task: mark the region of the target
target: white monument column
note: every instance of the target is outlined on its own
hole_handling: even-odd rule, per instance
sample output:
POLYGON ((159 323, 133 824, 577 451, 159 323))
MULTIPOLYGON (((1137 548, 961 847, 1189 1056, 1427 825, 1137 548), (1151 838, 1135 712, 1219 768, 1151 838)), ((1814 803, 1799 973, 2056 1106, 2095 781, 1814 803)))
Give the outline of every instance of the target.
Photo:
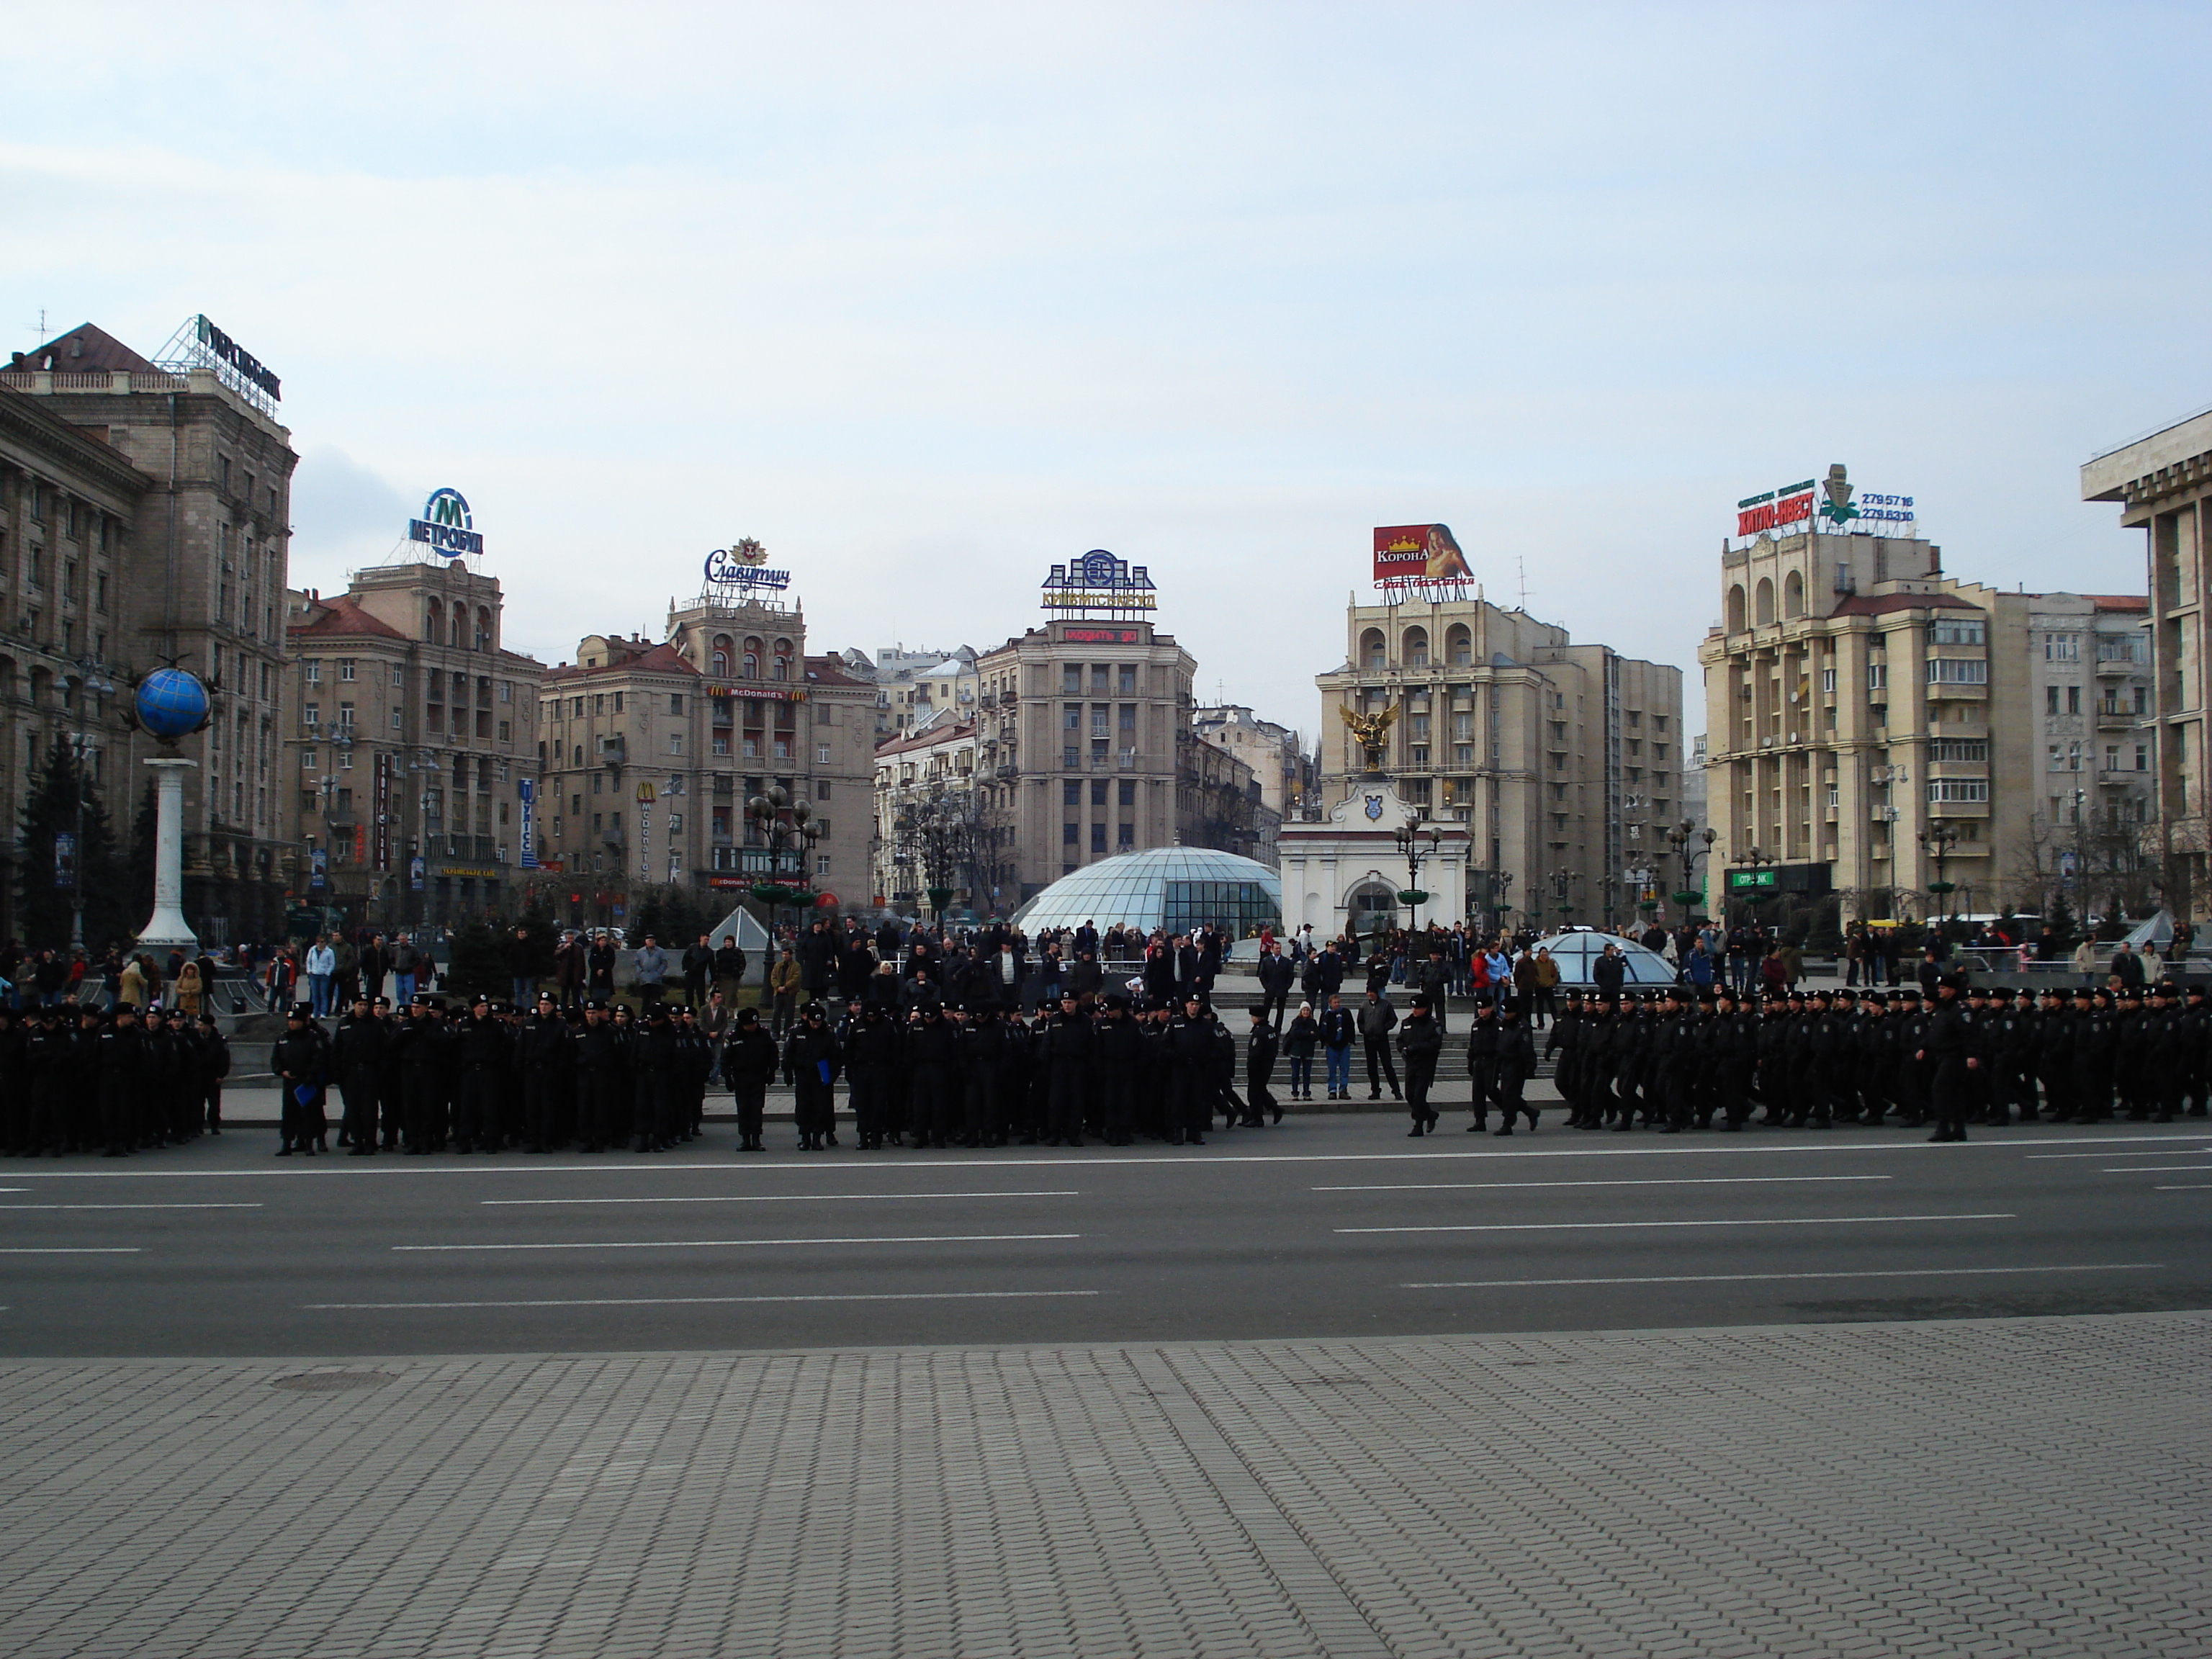
POLYGON ((176 757, 151 758, 144 763, 155 770, 157 814, 154 907, 152 916, 139 935, 138 943, 143 947, 197 949, 198 940, 182 913, 182 850, 183 769, 196 767, 198 763, 176 757))

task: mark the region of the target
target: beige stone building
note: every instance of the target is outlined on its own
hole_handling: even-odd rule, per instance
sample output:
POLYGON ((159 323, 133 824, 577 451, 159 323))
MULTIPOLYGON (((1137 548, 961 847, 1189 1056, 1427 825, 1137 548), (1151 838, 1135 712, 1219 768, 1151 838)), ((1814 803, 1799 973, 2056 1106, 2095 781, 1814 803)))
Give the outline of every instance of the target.
POLYGON ((999 792, 986 775, 979 785, 977 762, 981 737, 975 722, 942 720, 911 735, 894 738, 878 746, 874 754, 874 890, 888 903, 905 910, 927 904, 927 890, 939 884, 953 889, 952 903, 987 916, 993 912, 991 888, 1003 885, 1012 855, 1012 823, 1004 811, 985 805, 986 791, 994 800, 999 792))
POLYGON ((1223 750, 1199 757, 1190 718, 1194 660, 1173 638, 1140 620, 1054 620, 978 656, 978 777, 988 776, 980 810, 1011 828, 1015 856, 996 903, 1004 914, 1066 873, 1117 853, 1180 843, 1245 853, 1256 842, 1253 774, 1223 750))
POLYGON ((2033 691, 2031 617, 2044 597, 2004 592, 1944 575, 1940 547, 1912 535, 1828 534, 1810 528, 1724 543, 1722 556, 1722 623, 1699 647, 1706 699, 1708 812, 1718 836, 1708 868, 1708 900, 1719 904, 1730 872, 1770 871, 1752 879, 1809 900, 1836 892, 1844 919, 1996 912, 2035 887, 2022 879, 2022 857, 2034 846, 2044 796, 2044 719, 2033 691), (1928 890, 1940 866, 1957 890, 1939 906, 1928 890))
POLYGON ((1193 711, 1193 728, 1201 740, 1225 750, 1251 770, 1258 787, 1258 811, 1254 815, 1258 849, 1248 854, 1264 863, 1276 862, 1275 831, 1283 820, 1304 807, 1315 782, 1314 765, 1299 733, 1273 722, 1261 720, 1246 705, 1223 704, 1200 707, 1193 711))
POLYGON ((672 884, 716 890, 734 902, 757 881, 799 879, 851 906, 871 902, 875 691, 831 656, 808 657, 803 611, 769 599, 739 600, 710 593, 670 611, 665 641, 598 635, 580 641, 576 658, 546 672, 540 719, 545 754, 541 811, 547 832, 542 855, 560 861, 560 878, 546 886, 564 921, 600 926, 622 921, 637 889, 672 884), (792 839, 778 854, 745 805, 774 783, 807 805, 820 839, 808 848, 792 839))
MULTIPOLYGON (((0 678, 16 724, 58 728, 63 682, 117 684, 173 659, 211 682, 213 719, 176 751, 196 763, 185 775, 185 914, 204 944, 281 934, 287 889, 301 874, 285 836, 280 750, 289 480, 297 461, 288 429, 276 419, 276 380, 222 335, 181 331, 159 364, 88 323, 13 358, 0 374, 0 391, 21 395, 102 449, 76 453, 74 486, 17 451, 2 631, 14 661, 0 678), (133 493, 117 463, 142 479, 133 493)), ((128 784, 110 775, 112 790, 135 804, 141 787, 133 753, 128 784)), ((6 758, 11 772, 27 751, 13 746, 6 758)))
POLYGON ((2212 917, 2212 806, 2205 753, 2207 701, 2212 695, 2212 660, 2208 660, 2205 634, 2212 578, 2204 556, 2209 497, 2212 497, 2212 412, 2204 412, 2097 457, 2081 468, 2082 498, 2120 504, 2122 525, 2145 532, 2150 682, 2148 733, 2157 801, 2145 838, 2147 853, 2158 862, 2165 902, 2177 915, 2197 922, 2212 917))
POLYGON ((503 647, 503 595, 497 578, 435 556, 358 572, 342 596, 297 592, 287 597, 290 623, 284 744, 286 835, 304 854, 303 896, 340 911, 349 923, 386 929, 508 916, 520 908, 530 878, 523 841, 525 800, 538 781, 539 686, 544 665, 503 647))
MULTIPOLYGON (((1604 646, 1572 644, 1565 629, 1477 599, 1408 597, 1398 604, 1348 605, 1344 664, 1316 678, 1322 695, 1319 806, 1325 812, 1348 795, 1365 763, 1339 711, 1398 709, 1383 765, 1399 799, 1435 821, 1468 826, 1467 906, 1481 921, 1522 913, 1539 925, 1629 920, 1660 880, 1664 830, 1680 816, 1685 757, 1680 671, 1670 665, 1624 658, 1604 646)), ((1378 912, 1397 913, 1394 887, 1369 879, 1358 892, 1322 895, 1318 902, 1364 932, 1378 912)))

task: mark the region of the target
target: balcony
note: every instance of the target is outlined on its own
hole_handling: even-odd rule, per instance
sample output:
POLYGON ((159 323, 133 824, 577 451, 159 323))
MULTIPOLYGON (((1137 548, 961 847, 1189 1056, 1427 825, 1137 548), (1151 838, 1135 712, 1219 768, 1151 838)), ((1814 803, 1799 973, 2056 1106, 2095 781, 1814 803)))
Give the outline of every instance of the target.
POLYGON ((2129 706, 2114 703, 2099 703, 2095 709, 2095 721, 2099 729, 2130 729, 2148 720, 2148 711, 2139 712, 2129 706))
POLYGON ((2100 648, 2094 666, 2094 672, 2100 677, 2112 676, 2127 677, 2148 672, 2148 664, 2146 657, 2130 653, 2108 654, 2100 648))

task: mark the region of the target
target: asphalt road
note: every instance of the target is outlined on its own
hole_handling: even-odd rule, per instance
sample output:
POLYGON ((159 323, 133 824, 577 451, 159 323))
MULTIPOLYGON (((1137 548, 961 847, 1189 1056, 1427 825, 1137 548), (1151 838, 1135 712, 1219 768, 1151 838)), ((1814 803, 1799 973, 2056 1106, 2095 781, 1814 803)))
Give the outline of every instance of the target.
POLYGON ((1939 1146, 1907 1130, 1660 1135, 1570 1133, 1550 1114, 1542 1132, 1505 1141, 1459 1131, 1413 1142, 1395 1116, 1307 1117, 1190 1148, 738 1155, 727 1127, 670 1156, 273 1159, 267 1133, 249 1131, 134 1159, 0 1162, 0 1352, 10 1357, 338 1356, 1375 1336, 1635 1328, 2212 1307, 2212 1130, 2185 1125, 2021 1126, 1939 1146))

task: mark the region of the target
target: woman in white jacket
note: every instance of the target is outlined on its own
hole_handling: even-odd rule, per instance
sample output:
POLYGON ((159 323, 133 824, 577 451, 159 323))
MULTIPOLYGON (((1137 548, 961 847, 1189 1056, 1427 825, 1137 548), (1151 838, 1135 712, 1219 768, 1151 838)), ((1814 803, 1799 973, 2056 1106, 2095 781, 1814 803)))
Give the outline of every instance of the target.
POLYGON ((321 1018, 330 1014, 332 981, 336 969, 336 953, 325 936, 319 936, 307 954, 303 964, 309 983, 311 1005, 315 1017, 321 1018))

